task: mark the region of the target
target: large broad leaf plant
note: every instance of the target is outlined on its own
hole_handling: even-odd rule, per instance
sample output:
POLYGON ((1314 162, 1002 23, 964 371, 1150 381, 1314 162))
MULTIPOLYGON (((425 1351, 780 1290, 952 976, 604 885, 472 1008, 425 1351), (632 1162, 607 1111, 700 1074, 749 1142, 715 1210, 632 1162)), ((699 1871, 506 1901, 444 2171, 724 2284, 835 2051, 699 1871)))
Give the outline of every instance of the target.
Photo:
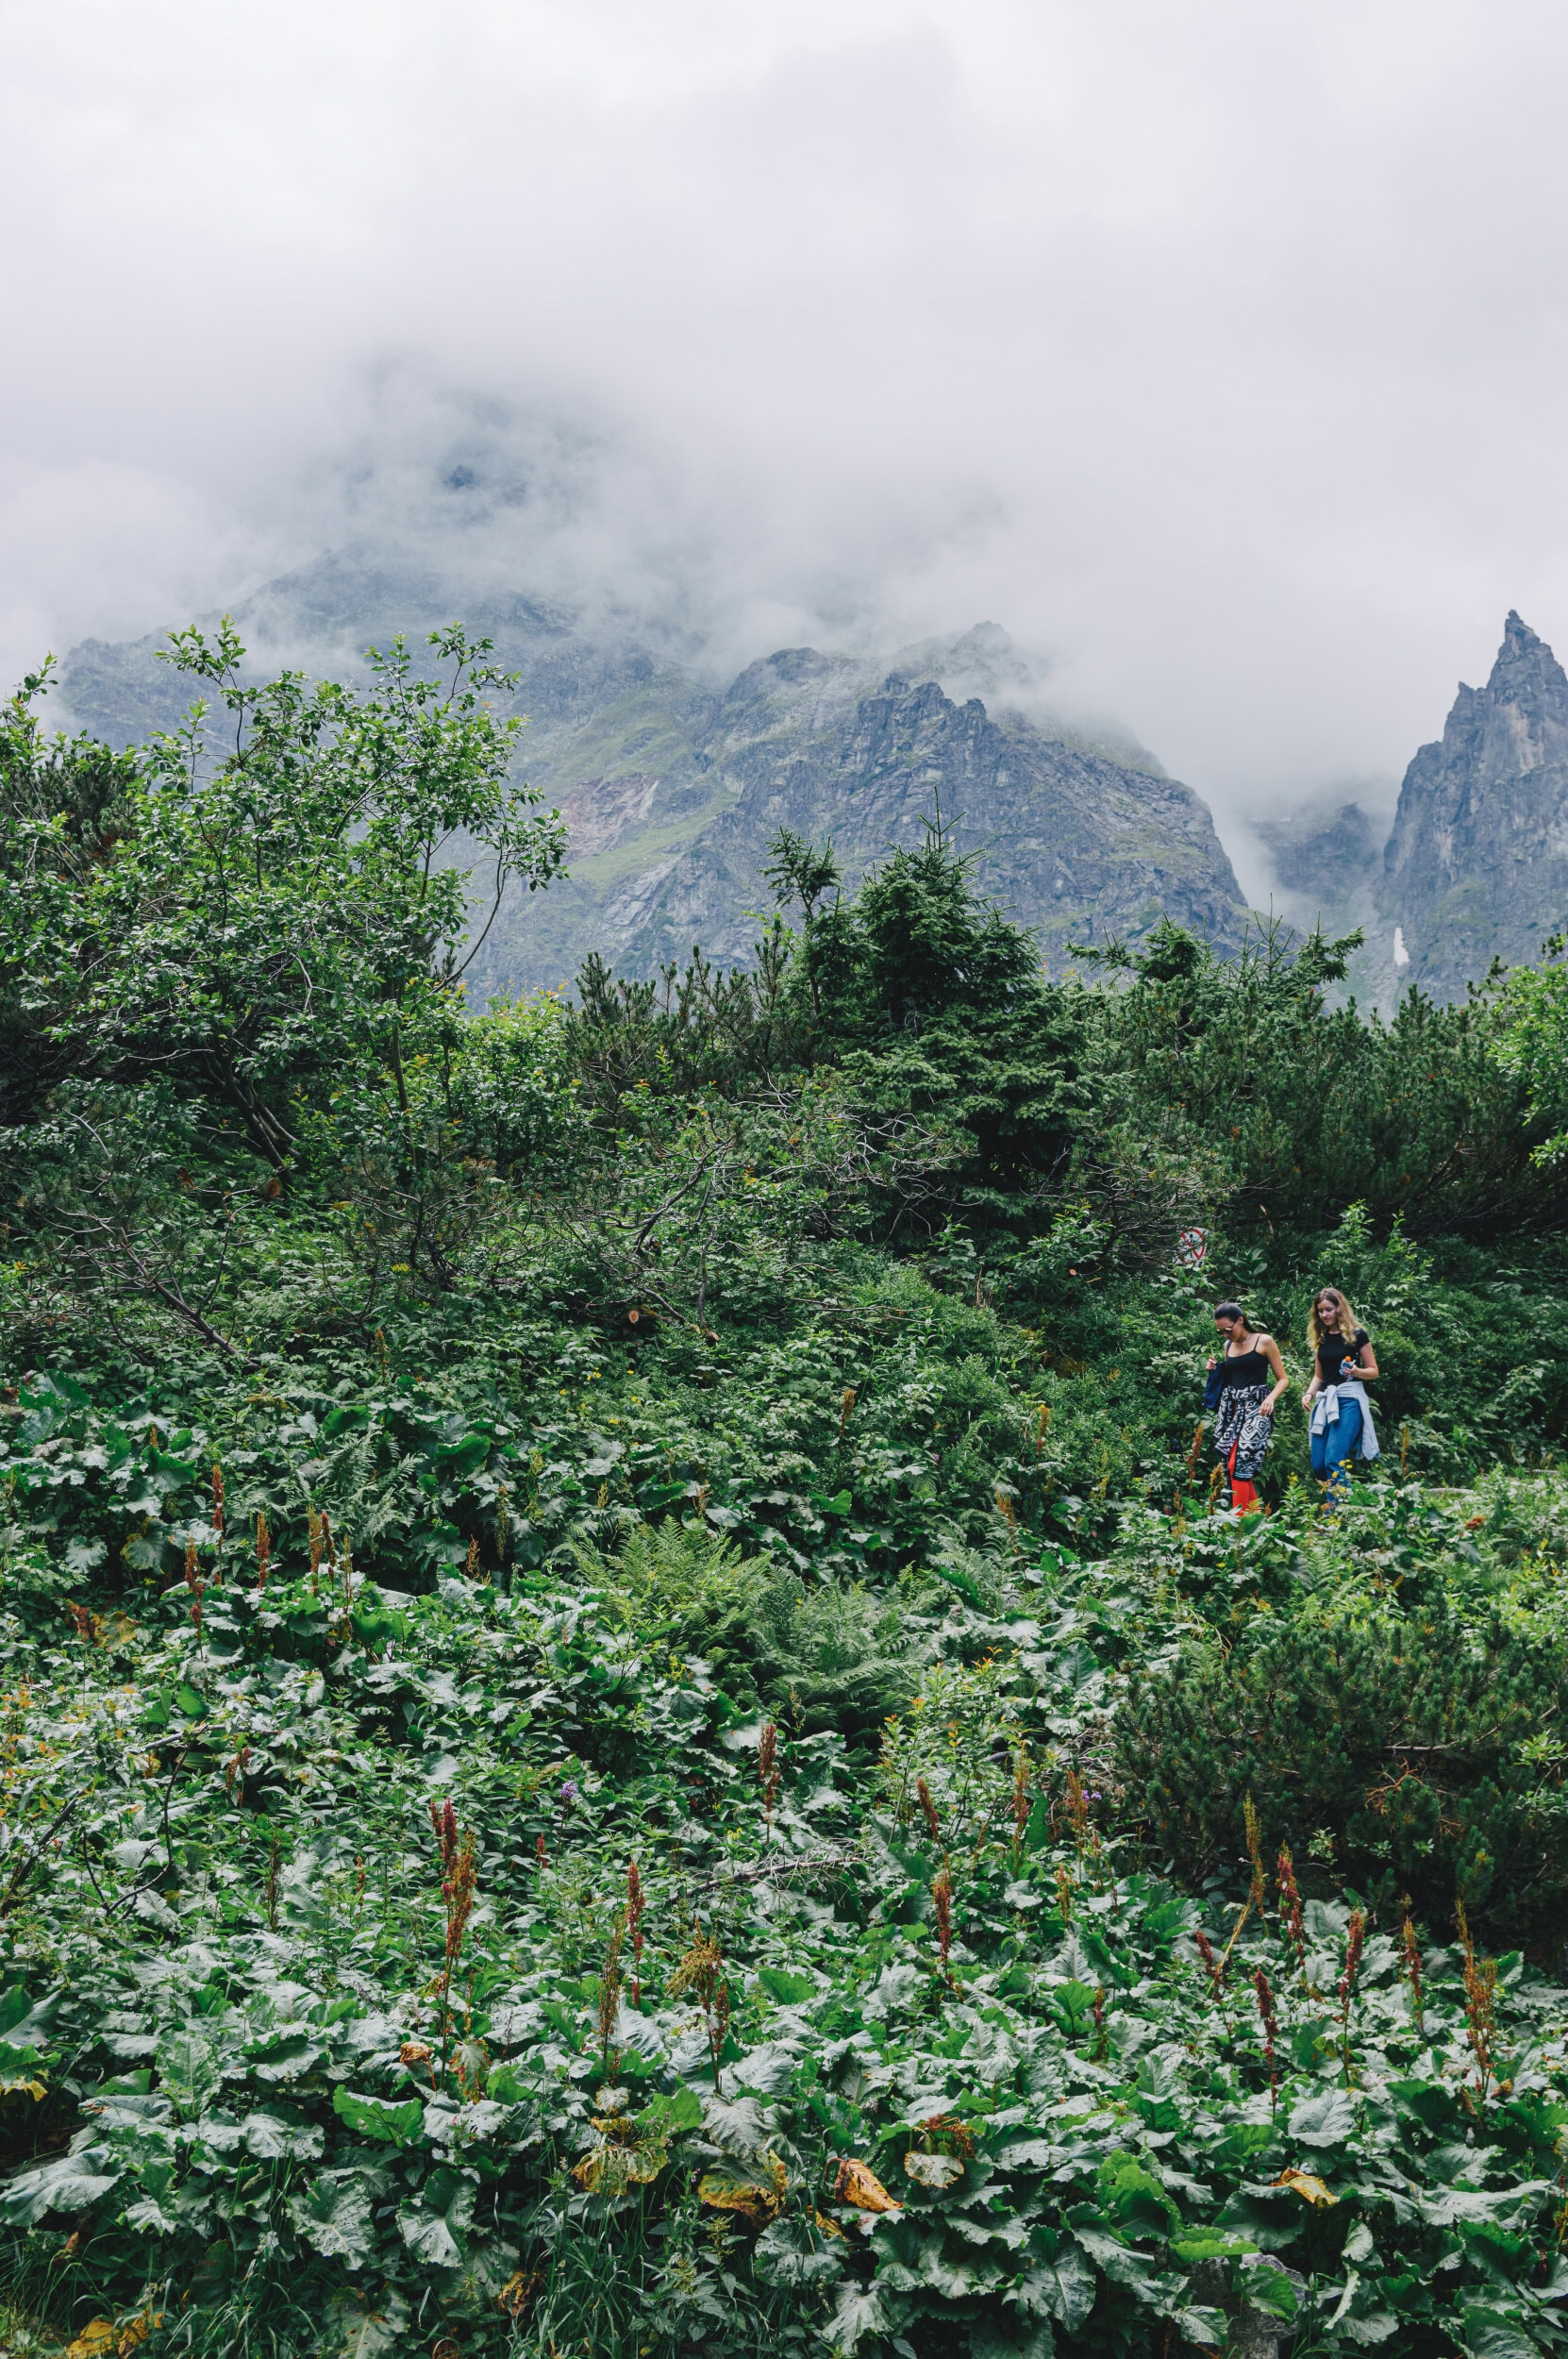
POLYGON ((599 1587, 521 1572, 508 1590, 451 1571, 428 1596, 361 1581, 329 1542, 312 1568, 182 1579, 138 1612, 27 1653, 14 1619, 1 1734, 7 1979, 0 2031, 8 2117, 36 2146, 0 2190, 0 2219, 106 2315, 171 2317, 204 2350, 275 2333, 348 2351, 446 2334, 461 2348, 1033 2352, 1293 2348, 1524 2352, 1561 2344, 1565 1998, 1513 1957, 1376 1930, 1346 1900, 1300 1899, 1286 1862, 1253 1862, 1231 1896, 1185 1897, 1123 1850, 1093 1778, 1130 1652, 1170 1643, 1161 1602, 1126 1573, 1053 1554, 989 1617, 945 1587, 924 1610, 920 1693, 885 1731, 878 1754, 757 1718, 599 1587))

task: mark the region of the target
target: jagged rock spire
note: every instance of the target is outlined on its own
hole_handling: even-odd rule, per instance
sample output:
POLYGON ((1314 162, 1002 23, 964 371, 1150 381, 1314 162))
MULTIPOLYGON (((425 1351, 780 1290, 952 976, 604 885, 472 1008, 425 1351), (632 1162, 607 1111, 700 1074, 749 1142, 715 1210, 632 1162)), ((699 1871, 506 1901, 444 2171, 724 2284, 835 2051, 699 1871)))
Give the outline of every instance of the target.
POLYGON ((1512 963, 1535 958, 1543 938, 1568 918, 1568 677, 1545 641, 1510 610, 1497 656, 1484 689, 1460 685, 1440 741, 1420 747, 1406 774, 1385 858, 1379 908, 1391 934, 1396 926, 1409 958, 1399 976, 1444 998, 1460 995, 1467 981, 1483 977, 1495 955, 1512 963))

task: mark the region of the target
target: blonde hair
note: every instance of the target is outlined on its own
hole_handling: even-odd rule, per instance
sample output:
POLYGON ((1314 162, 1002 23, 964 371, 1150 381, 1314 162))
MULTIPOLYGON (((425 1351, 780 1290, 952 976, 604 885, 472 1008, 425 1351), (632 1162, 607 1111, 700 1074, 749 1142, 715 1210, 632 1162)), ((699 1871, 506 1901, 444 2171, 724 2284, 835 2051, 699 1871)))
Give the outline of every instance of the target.
POLYGON ((1350 1303, 1343 1289, 1325 1285, 1314 1292, 1308 1318, 1308 1333, 1309 1344, 1315 1351, 1330 1332, 1336 1333, 1347 1341, 1353 1341, 1358 1323, 1350 1303), (1325 1293, 1333 1293, 1337 1297, 1339 1305, 1338 1318, 1332 1330, 1324 1327, 1319 1317, 1318 1303, 1325 1293))

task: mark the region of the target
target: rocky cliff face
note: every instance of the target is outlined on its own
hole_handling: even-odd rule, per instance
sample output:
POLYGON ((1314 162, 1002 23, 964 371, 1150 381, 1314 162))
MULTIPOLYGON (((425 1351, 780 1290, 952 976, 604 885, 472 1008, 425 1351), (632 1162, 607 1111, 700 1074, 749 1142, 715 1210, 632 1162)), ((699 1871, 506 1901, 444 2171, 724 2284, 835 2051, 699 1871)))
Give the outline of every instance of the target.
POLYGON ((1358 801, 1345 801, 1327 808, 1308 809, 1278 819, 1253 821, 1253 830, 1271 853, 1276 878, 1283 893, 1329 925, 1358 902, 1380 877, 1382 864, 1382 831, 1358 801))
POLYGON ((642 972, 689 950, 694 940, 726 961, 746 957, 757 929, 745 912, 762 906, 768 845, 782 827, 816 841, 831 839, 850 882, 896 845, 916 845, 925 822, 940 812, 959 850, 974 854, 980 886, 1038 935, 1050 962, 1065 966, 1067 944, 1144 932, 1163 912, 1230 945, 1243 924, 1242 895, 1206 808, 1187 787, 1048 736, 1019 713, 990 714, 978 697, 957 704, 936 680, 893 673, 866 693, 853 667, 807 648, 780 652, 748 668, 718 701, 697 750, 731 798, 693 845, 643 883, 643 898, 625 906, 622 962, 642 972))
MULTIPOLYGON (((353 674, 360 648, 406 628, 412 639, 459 611, 495 642, 497 659, 521 675, 517 707, 529 716, 523 767, 568 821, 570 878, 502 912, 473 979, 492 991, 566 982, 592 948, 630 974, 689 956, 694 943, 724 962, 747 960, 770 895, 761 873, 781 827, 833 845, 851 883, 897 845, 913 845, 939 808, 986 891, 1038 934, 1053 966, 1064 965, 1067 943, 1144 932, 1162 912, 1230 946, 1244 921, 1241 892, 1205 805, 1128 738, 1069 729, 1042 710, 1034 674, 993 625, 872 662, 804 648, 776 652, 725 686, 653 647, 627 626, 525 597, 463 598, 437 579, 368 552, 346 552, 271 585, 235 612, 258 662, 353 674)), ((158 636, 125 647, 88 642, 62 667, 63 696, 75 719, 122 744, 174 724, 189 701, 189 682, 156 658, 158 636)))
POLYGON ((1494 955, 1511 963, 1534 960, 1544 938, 1568 919, 1568 677, 1545 643, 1511 611, 1498 656, 1483 690, 1460 686, 1441 741, 1421 747, 1406 772, 1377 900, 1385 925, 1399 929, 1402 976, 1443 999, 1461 995, 1466 981, 1482 978, 1494 955))
MULTIPOLYGON (((1441 740, 1419 747, 1405 775, 1391 832, 1380 851, 1381 828, 1361 800, 1321 803, 1252 826, 1271 855, 1276 906, 1298 929, 1320 921, 1330 933, 1359 927, 1367 939, 1352 962, 1347 987, 1360 1002, 1391 1011, 1412 983, 1441 1003, 1463 997, 1468 983, 1483 979, 1494 957, 1511 964, 1535 961, 1543 940, 1568 919, 1568 678, 1544 641, 1510 611, 1498 656, 1483 690, 1460 684, 1441 740)), ((1375 804, 1382 799, 1379 780, 1364 781, 1375 804)))
POLYGON ((1298 936, 1319 927, 1330 938, 1361 931, 1364 945, 1352 955, 1342 995, 1391 1012, 1400 989, 1392 954, 1393 931, 1383 921, 1376 899, 1382 878, 1382 852, 1389 821, 1337 794, 1275 818, 1251 820, 1250 830, 1267 849, 1273 872, 1269 906, 1298 936))

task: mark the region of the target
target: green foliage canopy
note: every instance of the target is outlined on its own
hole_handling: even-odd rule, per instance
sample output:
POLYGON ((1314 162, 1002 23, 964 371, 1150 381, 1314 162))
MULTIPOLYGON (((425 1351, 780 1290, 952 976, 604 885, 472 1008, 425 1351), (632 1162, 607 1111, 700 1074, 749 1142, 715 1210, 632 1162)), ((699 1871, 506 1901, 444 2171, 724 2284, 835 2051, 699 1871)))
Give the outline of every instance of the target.
POLYGON ((490 860, 492 906, 513 878, 538 887, 559 868, 564 845, 559 820, 529 814, 537 796, 509 781, 519 722, 495 717, 484 694, 509 684, 457 626, 430 639, 447 678, 420 678, 405 644, 367 657, 372 683, 362 692, 289 673, 258 684, 243 674, 243 647, 226 620, 211 641, 194 627, 174 635, 170 660, 217 692, 232 733, 215 759, 201 701, 181 732, 156 738, 144 761, 106 761, 100 748, 44 744, 25 695, 12 704, 0 751, 0 871, 5 886, 0 979, 42 1040, 76 1073, 123 1082, 165 1077, 232 1113, 255 1151, 280 1166, 294 1146, 299 1106, 344 1070, 387 1062, 401 1081, 403 1032, 463 971, 455 945, 467 929, 463 874, 441 857, 459 830, 490 860))

